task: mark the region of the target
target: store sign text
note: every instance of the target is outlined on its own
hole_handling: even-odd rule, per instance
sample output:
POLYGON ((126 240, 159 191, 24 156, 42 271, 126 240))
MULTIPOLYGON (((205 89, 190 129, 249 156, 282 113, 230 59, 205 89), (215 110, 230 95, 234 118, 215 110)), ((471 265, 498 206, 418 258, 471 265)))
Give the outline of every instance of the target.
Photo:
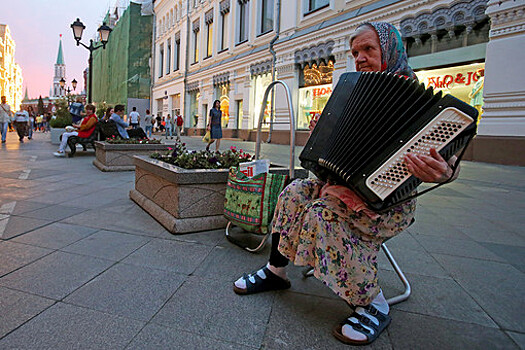
POLYGON ((454 76, 449 74, 445 75, 435 76, 427 78, 428 82, 427 86, 431 86, 435 88, 443 89, 446 88, 450 88, 457 84, 462 85, 468 86, 473 83, 478 81, 479 79, 476 73, 478 71, 468 71, 466 77, 463 73, 459 73, 454 76))
POLYGON ((314 88, 313 91, 313 98, 315 98, 331 94, 332 92, 332 88, 330 87, 324 87, 322 88, 314 88))

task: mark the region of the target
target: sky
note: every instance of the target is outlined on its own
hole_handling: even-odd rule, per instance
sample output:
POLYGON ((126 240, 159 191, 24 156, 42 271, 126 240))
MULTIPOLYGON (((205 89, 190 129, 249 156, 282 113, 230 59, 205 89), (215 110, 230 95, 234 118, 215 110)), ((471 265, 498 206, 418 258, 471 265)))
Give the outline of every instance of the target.
POLYGON ((22 68, 24 83, 24 93, 27 86, 30 99, 48 96, 52 85, 59 44, 59 34, 62 34, 62 39, 64 58, 66 65, 66 78, 68 85, 75 78, 78 82, 77 91, 83 89, 83 71, 87 68, 89 51, 79 45, 77 48, 70 26, 78 16, 86 27, 81 41, 89 45, 89 39, 93 37, 110 5, 114 4, 116 0, 0 0, 0 24, 7 24, 16 43, 15 60, 22 68))

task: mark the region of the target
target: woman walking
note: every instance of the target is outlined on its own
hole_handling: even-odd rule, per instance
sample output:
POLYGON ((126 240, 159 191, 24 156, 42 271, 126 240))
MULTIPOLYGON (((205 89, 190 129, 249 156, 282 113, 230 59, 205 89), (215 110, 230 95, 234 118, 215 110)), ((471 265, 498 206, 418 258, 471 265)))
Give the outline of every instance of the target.
POLYGON ((219 151, 220 141, 222 137, 222 127, 221 129, 222 112, 220 109, 220 100, 214 100, 213 107, 210 111, 209 116, 210 116, 207 127, 207 130, 210 131, 211 139, 209 143, 207 144, 206 149, 208 151, 211 144, 216 141, 216 151, 219 151))

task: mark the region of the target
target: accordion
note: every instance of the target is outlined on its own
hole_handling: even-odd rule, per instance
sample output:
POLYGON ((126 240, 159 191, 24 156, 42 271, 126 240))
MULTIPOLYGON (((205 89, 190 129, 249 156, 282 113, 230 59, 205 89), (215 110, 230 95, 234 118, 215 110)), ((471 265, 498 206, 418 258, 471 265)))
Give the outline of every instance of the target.
POLYGON ((409 152, 416 154, 429 154, 430 148, 434 148, 447 160, 467 145, 475 135, 478 113, 475 108, 452 96, 434 92, 432 88, 425 89, 424 84, 389 73, 371 72, 355 72, 342 75, 323 111, 321 116, 299 158, 303 167, 311 171, 322 180, 331 181, 349 187, 361 197, 371 209, 382 211, 407 200, 421 182, 409 172, 404 162, 405 155, 409 152))

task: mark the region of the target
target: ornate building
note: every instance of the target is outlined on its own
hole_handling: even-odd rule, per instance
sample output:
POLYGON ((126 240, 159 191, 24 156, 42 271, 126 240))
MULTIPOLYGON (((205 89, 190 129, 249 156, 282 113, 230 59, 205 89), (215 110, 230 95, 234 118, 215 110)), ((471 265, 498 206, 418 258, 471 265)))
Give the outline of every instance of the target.
MULTIPOLYGON (((397 0, 383 1, 361 0, 350 1, 340 0, 205 0, 177 1, 159 0, 154 3, 155 17, 153 67, 152 111, 156 114, 173 114, 182 110, 190 135, 204 132, 209 109, 215 99, 220 99, 223 112, 223 135, 254 140, 265 89, 271 81, 273 64, 276 78, 285 82, 290 87, 296 115, 297 142, 302 145, 308 136, 307 128, 312 115, 321 112, 341 74, 355 70, 349 44, 349 37, 360 23, 371 21, 388 21, 399 28, 405 41, 410 63, 422 83, 456 96, 484 112, 479 129, 479 136, 472 145, 468 155, 472 159, 512 164, 525 164, 522 148, 525 141, 523 104, 525 100, 525 80, 513 71, 524 59, 524 0, 457 0, 397 0), (486 105, 483 105, 483 78, 486 82, 485 93, 486 105), (510 144, 514 150, 504 151, 503 144, 510 144), (276 54, 272 59, 271 45, 276 54)), ((275 113, 275 124, 272 133, 272 142, 289 143, 288 107, 282 88, 277 88, 274 108, 267 102, 262 116, 264 129, 268 132, 271 114, 275 113)))
POLYGON ((8 104, 11 106, 12 110, 18 110, 22 101, 23 93, 22 88, 23 82, 22 69, 15 61, 15 50, 16 46, 10 32, 9 26, 4 24, 0 24, 0 96, 6 96, 8 104))
POLYGON ((63 51, 62 46, 62 34, 60 34, 59 48, 58 51, 57 58, 56 62, 54 66, 54 75, 53 82, 52 93, 51 97, 60 97, 65 96, 65 91, 60 85, 60 80, 62 79, 66 80, 66 65, 64 59, 63 51))

